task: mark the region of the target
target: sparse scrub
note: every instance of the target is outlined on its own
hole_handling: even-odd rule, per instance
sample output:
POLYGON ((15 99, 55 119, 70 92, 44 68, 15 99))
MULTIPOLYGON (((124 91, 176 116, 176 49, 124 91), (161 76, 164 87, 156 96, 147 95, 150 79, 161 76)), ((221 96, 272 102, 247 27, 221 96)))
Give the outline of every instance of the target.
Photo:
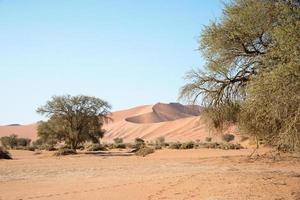
POLYGON ((182 144, 179 142, 172 142, 174 143, 170 143, 169 148, 172 149, 180 149, 182 144))
POLYGON ((180 147, 180 149, 193 149, 195 145, 196 144, 192 141, 183 143, 182 144, 180 147))
POLYGON ((10 154, 4 147, 0 146, 0 159, 12 159, 11 155, 10 154))
POLYGON ((223 140, 227 142, 233 141, 235 137, 233 134, 224 134, 222 137, 223 140))
POLYGON ((123 138, 114 138, 114 143, 117 144, 123 143, 123 138))
POLYGON ((137 149, 139 149, 145 146, 145 141, 144 140, 140 138, 136 138, 135 141, 134 147, 137 149))
POLYGON ((156 151, 152 148, 145 146, 142 147, 136 151, 136 155, 139 156, 145 157, 147 155, 155 152, 156 151))
POLYGON ((113 144, 113 148, 120 149, 125 149, 126 148, 126 144, 122 143, 115 143, 117 144, 113 144))
POLYGON ((104 145, 100 144, 96 144, 92 143, 93 144, 89 144, 86 148, 87 151, 106 151, 107 150, 104 145))
POLYGON ((72 149, 63 148, 60 148, 53 154, 56 156, 73 155, 78 153, 74 150, 72 149))
POLYGON ((125 149, 126 147, 126 146, 123 142, 123 138, 115 138, 114 141, 113 148, 120 149, 125 149))

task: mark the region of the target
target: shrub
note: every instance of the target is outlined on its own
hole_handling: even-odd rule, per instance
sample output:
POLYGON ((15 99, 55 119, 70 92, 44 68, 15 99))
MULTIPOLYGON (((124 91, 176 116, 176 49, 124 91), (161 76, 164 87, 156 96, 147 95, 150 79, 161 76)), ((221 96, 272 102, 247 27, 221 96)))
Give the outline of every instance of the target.
POLYGON ((0 159, 12 159, 10 154, 5 148, 0 146, 0 159))
POLYGON ((125 149, 126 148, 126 144, 122 143, 117 143, 113 145, 114 148, 121 149, 125 149))
POLYGON ((17 145, 17 135, 14 135, 13 133, 13 135, 1 137, 1 140, 0 138, 2 145, 6 148, 8 148, 12 149, 16 147, 17 145))
POLYGON ((89 151, 106 151, 107 150, 103 145, 99 144, 89 144, 91 145, 87 146, 86 150, 89 151))
POLYGON ((76 154, 76 151, 72 149, 63 148, 59 148, 61 149, 57 149, 59 150, 53 154, 56 156, 61 156, 68 155, 72 155, 76 154))
POLYGON ((118 144, 123 143, 123 138, 115 138, 114 141, 115 144, 118 144))
POLYGON ((212 140, 212 138, 210 137, 206 137, 205 140, 207 142, 211 142, 212 140))
POLYGON ((224 134, 222 137, 223 140, 227 142, 233 141, 235 137, 233 134, 224 134))
POLYGON ((130 149, 134 148, 136 146, 134 144, 130 143, 125 143, 126 147, 130 149))
POLYGON ((136 138, 135 141, 135 145, 133 146, 137 149, 139 149, 145 146, 145 141, 144 140, 140 138, 136 138))
POLYGON ((195 146, 193 141, 189 141, 191 142, 186 142, 182 144, 180 148, 183 149, 193 149, 194 147, 195 146))
POLYGON ((176 143, 170 143, 169 148, 172 149, 180 149, 182 144, 178 142, 174 142, 176 143))
POLYGON ((145 147, 141 147, 136 153, 137 156, 141 156, 144 157, 149 154, 154 153, 154 149, 149 147, 143 146, 145 147))
POLYGON ((240 149, 243 147, 239 144, 225 143, 221 143, 219 147, 219 148, 224 150, 235 149, 240 149))
POLYGON ((36 146, 30 145, 32 146, 28 146, 26 149, 30 151, 34 151, 38 148, 36 146))
POLYGON ((31 141, 31 139, 27 138, 17 138, 17 146, 21 146, 25 147, 30 145, 31 141))

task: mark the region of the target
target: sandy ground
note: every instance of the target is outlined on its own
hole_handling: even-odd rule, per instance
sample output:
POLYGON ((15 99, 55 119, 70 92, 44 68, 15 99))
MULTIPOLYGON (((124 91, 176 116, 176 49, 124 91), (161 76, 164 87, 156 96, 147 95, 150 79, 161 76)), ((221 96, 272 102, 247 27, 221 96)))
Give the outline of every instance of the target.
POLYGON ((136 199, 140 200, 169 199, 181 200, 186 199, 228 200, 251 199, 277 200, 290 199, 300 199, 300 158, 283 157, 276 161, 269 158, 249 159, 250 149, 240 150, 227 150, 201 149, 197 150, 160 150, 146 157, 139 157, 121 152, 116 152, 93 155, 82 154, 73 156, 59 157, 53 157, 51 152, 44 152, 38 156, 28 151, 11 151, 15 160, 0 160, 0 200, 50 199, 57 200, 65 199, 70 200, 96 199, 107 200, 131 200, 136 199))

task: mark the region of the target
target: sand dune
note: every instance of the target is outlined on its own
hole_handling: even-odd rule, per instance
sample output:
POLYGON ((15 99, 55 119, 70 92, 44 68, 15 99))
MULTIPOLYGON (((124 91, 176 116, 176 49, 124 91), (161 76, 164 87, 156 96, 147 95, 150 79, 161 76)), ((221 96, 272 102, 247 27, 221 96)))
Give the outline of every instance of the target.
POLYGON ((19 136, 20 137, 31 138, 29 139, 36 140, 37 138, 37 123, 32 123, 34 124, 24 125, 12 125, 0 126, 0 137, 5 136, 12 135, 10 134, 15 134, 19 136))
POLYGON ((133 117, 129 117, 125 119, 126 121, 136 123, 156 123, 168 121, 173 121, 178 119, 190 117, 195 116, 199 116, 201 112, 201 107, 197 106, 185 106, 181 104, 177 103, 172 103, 168 104, 158 103, 153 106, 151 112, 140 115, 135 116, 133 117))
MULTIPOLYGON (((196 139, 204 140, 205 137, 214 137, 215 140, 220 140, 220 135, 215 136, 210 133, 200 116, 201 111, 201 107, 197 106, 187 106, 176 103, 167 104, 159 103, 154 105, 146 105, 137 107, 130 109, 114 112, 112 114, 113 121, 105 125, 104 127, 107 131, 103 140, 110 142, 116 137, 120 137, 129 142, 138 137, 148 140, 153 140, 158 137, 163 136, 165 137, 167 141, 181 141, 198 140, 196 139)), ((20 137, 26 137, 35 140, 37 137, 37 124, 31 124, 27 125, 0 126, 0 137, 12 134, 16 134, 20 137)))
MULTIPOLYGON (((113 138, 120 137, 127 141, 131 141, 138 137, 140 137, 146 140, 153 140, 158 137, 163 136, 165 137, 167 141, 181 141, 198 140, 196 139, 204 140, 204 138, 210 136, 217 140, 221 139, 219 135, 212 135, 199 115, 201 112, 201 107, 197 106, 186 106, 176 103, 164 104, 160 103, 153 105, 139 107, 114 113, 111 117, 115 120, 104 127, 107 131, 104 140, 110 142, 113 138)), ((234 128, 232 130, 234 133, 234 128)))

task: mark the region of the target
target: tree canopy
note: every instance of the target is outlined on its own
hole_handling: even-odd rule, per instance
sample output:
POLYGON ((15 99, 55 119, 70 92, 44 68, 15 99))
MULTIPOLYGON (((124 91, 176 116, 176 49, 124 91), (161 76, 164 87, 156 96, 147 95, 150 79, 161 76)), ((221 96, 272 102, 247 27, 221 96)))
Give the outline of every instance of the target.
POLYGON ((262 1, 252 0, 237 0, 225 5, 221 19, 205 27, 201 35, 199 43, 199 49, 206 61, 205 68, 189 71, 186 76, 187 84, 181 88, 180 97, 195 103, 200 99, 206 108, 205 113, 216 128, 222 128, 225 122, 237 122, 241 131, 264 140, 270 144, 290 150, 300 150, 300 65, 300 2, 292 0, 266 0, 262 1))
POLYGON ((37 112, 48 117, 48 121, 40 123, 38 129, 38 134, 41 139, 45 141, 50 141, 53 143, 63 141, 71 147, 69 148, 76 150, 77 146, 82 143, 86 141, 91 141, 95 143, 99 142, 99 138, 102 138, 104 134, 102 127, 104 123, 110 121, 110 111, 111 107, 109 103, 105 101, 95 97, 86 96, 82 95, 76 96, 64 95, 66 96, 55 96, 43 106, 37 109, 37 112))

